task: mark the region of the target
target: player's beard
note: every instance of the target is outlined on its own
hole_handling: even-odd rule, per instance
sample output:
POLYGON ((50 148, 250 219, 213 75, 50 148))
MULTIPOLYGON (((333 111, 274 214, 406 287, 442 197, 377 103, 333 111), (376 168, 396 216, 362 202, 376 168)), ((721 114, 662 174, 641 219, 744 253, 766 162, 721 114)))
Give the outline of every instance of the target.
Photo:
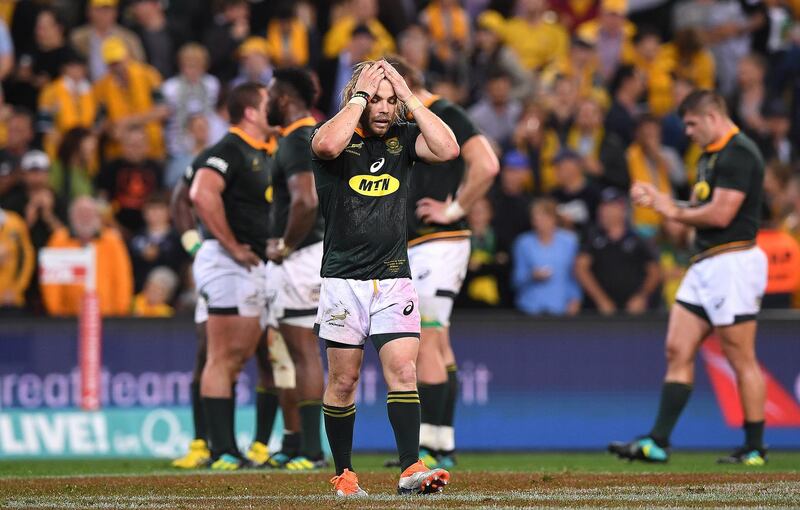
POLYGON ((267 119, 267 123, 271 126, 283 126, 283 122, 284 118, 277 105, 268 105, 267 119))
MULTIPOLYGON (((392 125, 392 118, 393 117, 389 116, 384 119, 389 121, 384 130, 380 132, 376 130, 376 126, 374 125, 370 115, 369 111, 365 109, 361 116, 360 123, 365 130, 372 134, 380 136, 384 135, 392 125)), ((380 119, 385 120, 381 117, 376 117, 375 120, 380 119)))

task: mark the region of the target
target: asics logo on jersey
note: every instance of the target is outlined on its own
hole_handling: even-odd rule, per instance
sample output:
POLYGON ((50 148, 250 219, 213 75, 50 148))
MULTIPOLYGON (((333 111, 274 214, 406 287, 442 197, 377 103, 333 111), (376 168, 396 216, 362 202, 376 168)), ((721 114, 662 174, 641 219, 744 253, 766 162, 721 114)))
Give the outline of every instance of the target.
POLYGON ((407 316, 411 314, 413 312, 414 308, 414 303, 411 301, 409 301, 405 308, 403 310, 403 315, 407 316))
POLYGON ((375 173, 379 171, 383 166, 385 162, 385 158, 381 158, 370 166, 370 171, 371 173, 375 173))
POLYGON ((349 180, 349 186, 358 194, 366 196, 377 197, 389 195, 397 191, 400 186, 400 182, 396 177, 386 174, 376 176, 370 175, 356 175, 349 180))

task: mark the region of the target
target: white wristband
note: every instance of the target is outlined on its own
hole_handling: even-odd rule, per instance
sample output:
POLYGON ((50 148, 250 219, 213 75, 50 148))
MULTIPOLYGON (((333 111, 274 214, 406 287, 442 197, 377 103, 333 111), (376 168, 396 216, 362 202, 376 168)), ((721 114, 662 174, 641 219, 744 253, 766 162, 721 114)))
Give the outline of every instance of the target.
POLYGON ((448 206, 445 211, 445 214, 450 221, 455 221, 460 219, 464 217, 466 213, 458 201, 454 199, 448 206))
POLYGON ((358 96, 354 97, 352 97, 348 102, 348 104, 354 104, 358 105, 362 107, 362 109, 365 109, 367 105, 367 102, 365 98, 358 96))

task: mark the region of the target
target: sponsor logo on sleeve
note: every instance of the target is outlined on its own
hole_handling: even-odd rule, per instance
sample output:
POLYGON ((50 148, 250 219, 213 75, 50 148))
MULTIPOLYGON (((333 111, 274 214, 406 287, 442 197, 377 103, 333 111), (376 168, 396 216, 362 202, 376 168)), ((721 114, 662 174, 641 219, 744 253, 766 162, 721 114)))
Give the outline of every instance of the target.
POLYGON ((207 166, 218 170, 223 174, 227 172, 228 168, 228 163, 223 159, 219 157, 213 156, 215 157, 209 157, 206 162, 207 166))

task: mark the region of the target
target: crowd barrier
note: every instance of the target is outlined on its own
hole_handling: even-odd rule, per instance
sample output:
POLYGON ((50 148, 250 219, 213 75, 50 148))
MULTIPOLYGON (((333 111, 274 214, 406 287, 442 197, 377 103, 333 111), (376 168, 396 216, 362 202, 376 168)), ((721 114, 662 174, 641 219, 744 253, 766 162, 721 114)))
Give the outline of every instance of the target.
MULTIPOLYGON (((609 440, 624 439, 649 431, 656 410, 664 368, 663 343, 666 317, 618 318, 582 317, 574 319, 530 318, 510 313, 456 313, 451 334, 459 362, 460 389, 456 416, 457 446, 466 450, 602 449, 609 440)), ((93 456, 167 457, 181 454, 191 437, 190 386, 196 340, 191 319, 103 321, 103 350, 100 411, 80 411, 80 379, 77 367, 77 322, 67 320, 3 319, 0 325, 0 454, 1 458, 93 456)), ((677 448, 727 448, 741 443, 741 416, 733 376, 716 339, 710 338, 703 346, 697 363, 695 390, 672 440, 677 448)), ((766 440, 773 448, 800 448, 800 320, 796 314, 761 319, 758 334, 758 352, 767 378, 769 394, 766 440)), ((358 392, 355 446, 357 450, 391 450, 394 443, 385 408, 385 388, 374 349, 368 345, 358 392)), ((255 366, 249 364, 237 387, 237 438, 242 445, 249 443, 254 425, 255 366)), ((275 433, 270 445, 276 448, 281 438, 275 433)))

